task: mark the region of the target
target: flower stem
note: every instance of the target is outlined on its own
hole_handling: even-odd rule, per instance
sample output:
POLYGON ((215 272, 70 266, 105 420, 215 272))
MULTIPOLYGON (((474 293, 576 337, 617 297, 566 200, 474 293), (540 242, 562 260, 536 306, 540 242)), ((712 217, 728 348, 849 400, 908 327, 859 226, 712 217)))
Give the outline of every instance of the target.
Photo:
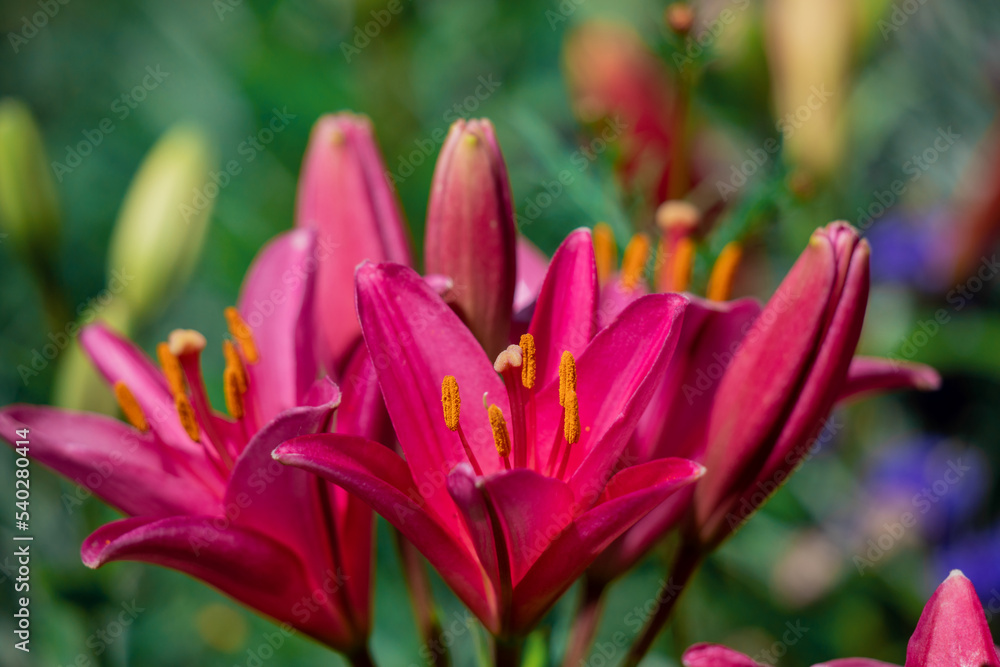
POLYGON ((423 643, 431 656, 430 664, 434 667, 448 667, 450 663, 448 648, 440 641, 442 630, 437 614, 429 579, 420 554, 412 544, 398 530, 394 530, 396 546, 401 560, 405 583, 409 592, 418 632, 423 643))
POLYGON ((361 647, 345 656, 352 667, 377 667, 366 645, 362 645, 361 647))
POLYGON ((597 631, 603 609, 603 596, 606 586, 604 582, 593 581, 589 578, 585 580, 580 603, 577 609, 563 662, 563 667, 574 667, 580 664, 586 658, 597 631))
POLYGON ((520 663, 521 643, 520 639, 510 639, 494 638, 494 667, 519 667, 520 663))
POLYGON ((700 564, 703 557, 701 550, 682 543, 667 580, 662 586, 656 598, 658 606, 631 647, 620 667, 636 667, 652 646, 657 636, 667 622, 676 603, 700 564))

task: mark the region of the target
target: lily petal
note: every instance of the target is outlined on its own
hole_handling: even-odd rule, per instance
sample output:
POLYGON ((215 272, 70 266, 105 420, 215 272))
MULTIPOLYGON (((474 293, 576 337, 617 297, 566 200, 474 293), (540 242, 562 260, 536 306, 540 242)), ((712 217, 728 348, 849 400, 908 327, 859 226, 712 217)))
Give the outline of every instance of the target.
MULTIPOLYGON (((357 548, 362 544, 372 545, 374 524, 371 508, 361 499, 338 486, 330 485, 331 512, 340 546, 340 559, 345 571, 352 573, 346 584, 352 600, 352 608, 358 611, 358 622, 370 622, 372 553, 372 548, 357 548)), ((395 446, 395 437, 367 348, 362 344, 356 348, 341 378, 343 399, 336 412, 334 432, 358 436, 389 446, 395 446)))
POLYGON ((972 583, 958 570, 953 570, 928 601, 908 645, 905 667, 953 667, 957 665, 973 667, 997 667, 1000 662, 983 609, 972 583))
POLYGON ((270 421, 281 412, 298 404, 318 376, 318 362, 315 354, 316 344, 312 337, 316 264, 316 234, 313 230, 301 229, 281 234, 263 248, 249 269, 242 288, 239 303, 240 314, 251 330, 260 353, 259 361, 246 367, 250 378, 248 398, 256 403, 261 424, 270 421))
POLYGON ((683 459, 662 459, 625 469, 609 481, 598 504, 580 516, 548 546, 515 588, 513 606, 515 615, 510 622, 514 632, 529 630, 560 596, 610 543, 677 490, 699 478, 705 471, 699 464, 683 459))
POLYGON ((352 635, 337 618, 332 618, 327 607, 320 607, 306 619, 293 616, 295 606, 313 602, 313 590, 296 556, 277 542, 257 532, 231 525, 221 529, 217 525, 227 523, 214 516, 177 516, 159 519, 137 518, 119 520, 101 527, 86 539, 80 550, 85 566, 96 568, 113 561, 139 561, 167 567, 190 575, 214 587, 242 603, 303 630, 317 639, 336 647, 347 647, 353 641, 352 635))
POLYGON ((480 484, 488 499, 493 504, 503 529, 510 560, 512 581, 516 586, 549 545, 572 523, 579 509, 574 502, 573 494, 565 483, 525 468, 517 468, 510 471, 504 471, 480 479, 480 484))
POLYGON ((340 388, 343 393, 343 400, 337 410, 335 432, 363 437, 390 446, 394 445, 395 438, 379 385, 376 370, 366 347, 362 345, 356 348, 339 379, 340 388))
POLYGON ((557 378, 561 355, 566 350, 579 357, 595 333, 595 310, 597 303, 597 274, 590 229, 577 229, 565 239, 553 256, 540 291, 529 329, 535 339, 537 378, 538 385, 543 387, 557 378))
POLYGON ((682 657, 682 664, 686 667, 761 667, 761 665, 744 654, 721 645, 707 644, 694 644, 686 650, 682 657))
POLYGON ((151 428, 164 443, 178 450, 178 455, 208 461, 203 447, 190 439, 180 422, 166 380, 159 370, 139 348, 101 323, 86 326, 80 333, 80 344, 110 385, 123 381, 139 404, 151 428))
POLYGON ((295 466, 321 476, 363 499, 377 512, 398 529, 422 552, 466 605, 492 630, 499 627, 496 598, 480 565, 461 519, 457 519, 460 529, 453 529, 425 505, 427 496, 415 482, 405 460, 385 446, 356 437, 337 434, 322 434, 302 437, 283 443, 272 453, 275 459, 285 464, 295 466))
POLYGON ((759 314, 762 307, 755 299, 744 299, 720 303, 689 296, 690 303, 686 309, 676 350, 661 383, 638 425, 628 452, 643 461, 670 455, 698 459, 704 454, 707 423, 718 385, 748 329, 759 314))
POLYGON ((845 658, 843 659, 837 659, 814 665, 814 667, 899 667, 892 663, 888 663, 872 659, 864 658, 845 658))
MULTIPOLYGON (((687 299, 677 294, 655 294, 646 296, 630 305, 612 324, 598 333, 577 360, 579 412, 583 429, 580 442, 570 448, 569 483, 578 501, 587 506, 597 495, 585 499, 584 494, 599 494, 626 445, 629 437, 650 400, 669 363, 679 336, 687 299)), ((546 444, 552 442, 553 420, 547 419, 548 437, 541 428, 542 461, 548 460, 546 444)), ((555 404, 558 387, 551 382, 541 398, 555 404)), ((539 410, 540 426, 543 413, 539 410)))
POLYGON ((461 423, 472 450, 485 474, 501 469, 489 425, 488 413, 481 400, 485 392, 509 416, 506 390, 482 348, 458 317, 412 269, 395 264, 374 265, 367 262, 358 269, 356 278, 359 316, 366 344, 375 366, 387 408, 408 464, 418 485, 427 485, 430 490, 427 500, 441 518, 457 532, 465 531, 444 483, 446 476, 457 464, 468 462, 458 434, 449 431, 444 421, 440 400, 442 379, 447 375, 455 375, 462 396, 461 423))
POLYGON ((847 379, 840 391, 837 402, 845 402, 864 394, 902 389, 914 389, 926 391, 936 390, 940 387, 941 379, 936 370, 924 364, 899 360, 859 356, 855 356, 851 362, 847 379))
POLYGON ((272 460, 271 452, 282 442, 303 435, 315 433, 325 428, 341 398, 339 390, 329 380, 323 379, 313 396, 315 405, 306 405, 284 411, 255 434, 235 464, 226 492, 225 506, 241 508, 235 521, 242 527, 255 530, 278 540, 297 554, 311 572, 324 572, 334 560, 330 551, 331 546, 315 537, 324 533, 326 528, 324 503, 328 502, 329 491, 325 482, 303 471, 283 466, 272 460))
POLYGON ((509 562, 501 562, 501 545, 497 545, 494 531, 498 529, 493 522, 487 500, 478 486, 476 476, 470 464, 464 463, 457 466, 448 477, 447 487, 466 524, 468 533, 481 565, 488 577, 495 595, 501 599, 499 606, 503 607, 501 581, 503 575, 509 577, 509 562), (502 573, 501 568, 507 571, 502 573))
MULTIPOLYGON (((621 460, 630 463, 671 456, 700 460, 704 454, 708 418, 719 382, 746 330, 760 312, 759 304, 751 299, 719 303, 689 296, 691 302, 685 312, 678 344, 664 378, 642 416, 621 460)), ((588 575, 600 581, 610 581, 630 569, 683 517, 689 507, 694 487, 678 492, 642 519, 606 550, 595 562, 588 575)))
POLYGON ((550 260, 532 243, 522 235, 518 235, 516 256, 517 276, 513 305, 515 315, 524 312, 534 304, 543 283, 550 260))
POLYGON ((736 517, 741 498, 754 492, 754 481, 768 481, 774 488, 806 453, 808 440, 820 430, 844 379, 860 333, 868 290, 868 247, 847 224, 835 223, 817 232, 747 335, 720 384, 710 420, 706 464, 710 472, 695 491, 695 520, 705 546, 719 542, 747 517, 736 517))
POLYGON ((169 449, 159 442, 154 433, 142 433, 116 420, 100 415, 29 405, 12 405, 0 410, 0 432, 6 435, 25 428, 30 429, 30 457, 80 485, 125 514, 136 516, 163 516, 171 514, 211 513, 220 508, 224 485, 213 469, 205 467, 196 474, 188 466, 198 462, 173 458, 169 449))
POLYGON ((620 278, 620 274, 616 274, 600 289, 600 302, 597 311, 597 328, 602 329, 607 326, 630 304, 649 293, 649 289, 645 283, 641 281, 630 287, 625 287, 620 278))

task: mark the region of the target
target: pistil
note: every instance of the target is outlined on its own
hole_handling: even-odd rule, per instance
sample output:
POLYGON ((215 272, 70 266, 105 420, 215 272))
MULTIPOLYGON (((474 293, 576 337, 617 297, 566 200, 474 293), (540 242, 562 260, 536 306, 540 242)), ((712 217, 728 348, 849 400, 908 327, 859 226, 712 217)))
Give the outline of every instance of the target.
POLYGON ((519 345, 511 345, 499 354, 494 364, 494 369, 502 376, 508 396, 513 426, 513 441, 514 467, 525 467, 527 459, 527 447, 525 417, 525 405, 528 401, 523 383, 523 374, 522 370, 524 357, 522 349, 519 345))
POLYGON ((209 441, 227 469, 231 469, 233 465, 233 455, 227 450, 225 442, 215 427, 215 417, 208 396, 201 370, 200 355, 206 345, 206 339, 201 333, 194 330, 177 329, 171 332, 168 338, 168 352, 183 370, 190 396, 189 406, 195 418, 194 427, 188 433, 197 432, 198 422, 205 432, 209 441))

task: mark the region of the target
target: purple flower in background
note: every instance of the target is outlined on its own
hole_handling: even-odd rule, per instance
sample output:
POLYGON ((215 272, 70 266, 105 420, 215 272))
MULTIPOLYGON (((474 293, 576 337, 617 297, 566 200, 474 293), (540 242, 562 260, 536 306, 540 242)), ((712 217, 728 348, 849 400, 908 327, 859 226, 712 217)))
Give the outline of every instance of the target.
POLYGON ((939 292, 948 287, 954 268, 957 250, 951 220, 946 211, 941 209, 931 209, 930 211, 910 212, 892 212, 876 222, 864 233, 871 246, 874 258, 871 264, 871 276, 873 284, 894 284, 913 287, 924 292, 939 292))

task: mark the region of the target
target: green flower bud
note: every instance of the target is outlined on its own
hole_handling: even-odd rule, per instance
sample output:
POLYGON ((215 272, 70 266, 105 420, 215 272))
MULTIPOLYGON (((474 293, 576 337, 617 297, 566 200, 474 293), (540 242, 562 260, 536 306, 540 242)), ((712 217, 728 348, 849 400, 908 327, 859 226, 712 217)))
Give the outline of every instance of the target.
POLYGON ((59 210, 56 193, 40 133, 29 109, 22 101, 12 98, 0 99, 0 232, 7 235, 20 252, 28 253, 36 269, 47 266, 59 232, 59 210))
POLYGON ((134 324, 139 324, 158 312, 188 279, 200 253, 214 200, 206 194, 213 157, 206 137, 199 129, 189 126, 174 126, 160 139, 145 158, 128 190, 112 235, 108 259, 108 274, 123 276, 129 281, 120 296, 128 306, 130 318, 134 324))

